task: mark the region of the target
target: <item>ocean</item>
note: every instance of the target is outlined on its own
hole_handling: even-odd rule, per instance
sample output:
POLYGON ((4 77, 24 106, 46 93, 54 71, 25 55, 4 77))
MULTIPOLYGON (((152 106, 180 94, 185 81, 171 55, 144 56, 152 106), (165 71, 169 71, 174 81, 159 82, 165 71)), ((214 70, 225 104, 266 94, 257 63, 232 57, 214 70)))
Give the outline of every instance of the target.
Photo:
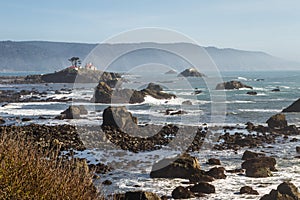
MULTIPOLYGON (((222 81, 236 80, 253 87, 253 89, 247 89, 219 91, 214 89, 217 83, 215 77, 199 78, 187 77, 179 77, 175 74, 158 73, 154 74, 145 73, 127 74, 123 76, 129 81, 123 84, 123 88, 131 88, 142 89, 150 82, 155 82, 161 85, 166 92, 175 94, 177 98, 169 100, 158 100, 148 96, 144 102, 139 104, 123 104, 133 115, 137 117, 140 124, 164 124, 169 123, 183 125, 200 126, 204 124, 208 126, 226 126, 245 127, 246 122, 265 125, 267 119, 273 115, 280 112, 300 97, 300 71, 244 71, 242 72, 221 72, 222 81), (183 110, 187 113, 180 115, 165 115, 167 108, 175 111, 183 110), (258 95, 247 95, 248 91, 255 91, 258 95), (277 88, 281 91, 275 92, 271 90, 277 88)), ((46 94, 42 98, 48 98, 59 99, 64 97, 76 99, 76 101, 67 103, 61 102, 36 102, 3 104, 0 108, 0 116, 6 119, 7 124, 15 124, 22 125, 28 123, 34 123, 54 125, 68 123, 76 125, 102 125, 102 112, 109 105, 89 102, 93 94, 96 84, 86 84, 76 83, 74 84, 58 84, 0 85, 0 90, 37 90, 46 94), (83 119, 61 120, 53 119, 71 104, 84 105, 89 112, 83 119), (29 117, 34 119, 30 122, 22 122, 15 117, 29 117), (72 90, 65 90, 58 94, 54 90, 60 90, 67 87, 72 90), (41 121, 40 116, 47 117, 41 121)), ((115 171, 108 175, 103 175, 96 183, 106 194, 141 189, 155 192, 161 195, 170 195, 175 187, 181 185, 184 180, 178 179, 169 180, 163 179, 150 179, 149 174, 153 162, 163 158, 178 154, 179 152, 163 149, 152 152, 145 152, 137 153, 125 152, 119 149, 109 150, 95 148, 80 152, 76 156, 88 158, 92 162, 99 160, 104 163, 114 166, 115 171), (100 182, 107 179, 112 180, 113 184, 109 186, 102 186, 100 182)), ((300 186, 300 159, 296 159, 295 147, 300 145, 300 136, 295 136, 299 141, 294 143, 286 143, 280 140, 270 148, 259 147, 253 150, 275 157, 278 163, 278 172, 274 172, 274 176, 267 178, 250 178, 236 174, 228 174, 226 179, 217 180, 212 183, 216 188, 216 194, 207 195, 204 199, 258 199, 264 194, 268 193, 284 180, 291 180, 295 185, 300 186), (256 196, 242 195, 237 194, 240 186, 248 185, 259 191, 260 195, 256 196)), ((210 166, 205 163, 208 158, 214 157, 219 158, 226 169, 232 169, 239 168, 242 162, 241 157, 245 149, 237 151, 228 150, 224 151, 219 151, 208 149, 191 154, 198 157, 202 168, 208 170, 210 166)), ((288 123, 300 126, 300 113, 286 113, 288 123)), ((0 73, 0 76, 12 74, 0 73)))

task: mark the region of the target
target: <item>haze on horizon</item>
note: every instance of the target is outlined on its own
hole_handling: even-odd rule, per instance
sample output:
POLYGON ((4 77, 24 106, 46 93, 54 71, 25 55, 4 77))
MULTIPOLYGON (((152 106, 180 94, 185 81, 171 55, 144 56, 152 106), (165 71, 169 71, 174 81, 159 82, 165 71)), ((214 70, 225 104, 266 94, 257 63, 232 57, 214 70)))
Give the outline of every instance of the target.
POLYGON ((143 27, 159 27, 171 29, 185 34, 196 40, 203 46, 213 46, 221 48, 232 48, 255 51, 262 51, 277 57, 300 62, 300 27, 299 23, 300 17, 300 2, 296 0, 281 1, 277 0, 254 0, 250 1, 228 0, 215 0, 211 1, 193 0, 186 2, 178 0, 155 1, 147 0, 134 0, 129 2, 120 0, 107 1, 103 0, 91 0, 84 2, 79 0, 47 1, 30 0, 24 1, 11 0, 0 2, 1 31, 0 40, 25 41, 29 40, 75 42, 86 43, 98 43, 118 33, 132 29, 143 27))

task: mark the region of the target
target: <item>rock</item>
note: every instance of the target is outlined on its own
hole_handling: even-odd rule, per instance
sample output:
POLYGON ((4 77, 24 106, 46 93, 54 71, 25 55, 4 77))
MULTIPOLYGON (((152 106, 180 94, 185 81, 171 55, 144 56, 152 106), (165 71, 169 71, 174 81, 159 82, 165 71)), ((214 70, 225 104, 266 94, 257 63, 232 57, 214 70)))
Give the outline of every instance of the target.
POLYGON ((189 100, 185 100, 187 101, 183 101, 182 104, 183 105, 193 105, 191 101, 189 100))
POLYGON ((166 74, 176 74, 178 73, 174 70, 170 70, 166 72, 164 73, 166 74))
POLYGON ((193 198, 194 196, 192 192, 187 188, 182 186, 179 186, 175 188, 172 192, 172 198, 177 199, 186 199, 193 198))
POLYGON ((181 72, 178 76, 189 77, 205 77, 205 75, 201 73, 195 68, 190 68, 188 69, 187 69, 181 72))
POLYGON ((259 195, 258 191, 253 189, 252 187, 248 186, 242 186, 244 187, 240 188, 240 194, 246 194, 255 195, 259 195))
POLYGON ((179 157, 179 158, 175 159, 171 159, 167 158, 160 161, 154 164, 151 171, 150 176, 152 178, 178 178, 189 179, 193 175, 201 173, 200 166, 198 160, 194 157, 193 157, 188 154, 184 154, 179 157))
POLYGON ((30 118, 24 117, 23 119, 22 117, 22 122, 27 122, 33 120, 30 118))
POLYGON ((276 171, 275 164, 276 166, 276 161, 274 158, 270 157, 259 157, 257 158, 248 159, 242 163, 242 168, 245 169, 246 169, 246 176, 251 177, 259 178, 260 177, 267 177, 272 176, 271 170, 272 171, 276 171))
POLYGON ((187 112, 182 110, 178 110, 178 111, 171 109, 167 109, 165 113, 165 115, 172 115, 170 116, 174 115, 178 115, 187 114, 187 112))
POLYGON ((276 114, 269 118, 266 122, 267 123, 269 128, 271 128, 276 129, 274 128, 282 129, 287 127, 288 125, 287 126, 287 121, 284 114, 276 114))
POLYGON ((246 88, 253 89, 252 87, 244 84, 239 81, 228 81, 230 82, 225 82, 217 84, 216 89, 217 90, 222 90, 227 89, 225 90, 231 89, 235 89, 246 88))
POLYGON ((215 167, 211 169, 207 172, 206 171, 206 175, 208 175, 216 179, 225 179, 226 177, 225 172, 225 168, 223 167, 215 167))
POLYGON ((262 153, 260 153, 252 152, 248 150, 246 150, 243 155, 242 158, 242 160, 246 160, 259 157, 263 157, 266 155, 262 153))
POLYGON ((76 106, 72 105, 70 106, 66 109, 66 110, 61 113, 61 119, 79 119, 81 114, 86 114, 88 113, 84 106, 76 106))
POLYGON ((0 118, 0 124, 5 124, 6 123, 4 119, 1 117, 0 118))
POLYGON ((106 180, 101 183, 104 185, 111 185, 113 183, 109 180, 106 180))
POLYGON ((289 182, 284 182, 280 184, 277 188, 278 192, 282 194, 285 194, 295 199, 300 199, 300 193, 298 192, 298 188, 293 184, 289 182))
POLYGON ((283 109, 282 113, 283 112, 300 112, 300 98, 297 100, 289 106, 287 108, 283 109))
POLYGON ((263 196, 260 200, 299 200, 300 198, 300 194, 297 187, 292 183, 290 182, 282 182, 277 188, 277 190, 272 189, 270 193, 263 196))
POLYGON ((80 83, 98 83, 99 81, 103 81, 109 83, 111 87, 112 86, 116 84, 120 79, 121 81, 121 75, 117 73, 98 71, 100 70, 90 70, 82 69, 76 70, 69 68, 67 68, 60 71, 53 73, 45 74, 40 77, 42 81, 50 83, 80 83))
POLYGON ((159 85, 153 83, 149 83, 147 87, 143 90, 139 91, 132 89, 116 89, 114 90, 110 87, 104 82, 99 82, 98 86, 95 88, 95 92, 93 97, 90 101, 97 103, 142 103, 147 95, 154 97, 152 98, 161 99, 167 99, 176 98, 176 96, 172 94, 170 94, 163 92, 163 88, 159 85))
POLYGON ((104 174, 111 171, 112 169, 112 168, 106 165, 101 163, 96 163, 98 164, 89 164, 88 166, 90 171, 92 171, 98 174, 104 174))
POLYGON ((257 95, 257 92, 253 91, 250 91, 245 94, 252 95, 257 95))
POLYGON ((212 165, 221 165, 221 163, 219 159, 214 158, 210 158, 207 163, 207 164, 212 165))
POLYGON ((189 177, 189 179, 190 183, 194 183, 205 182, 211 182, 215 180, 212 176, 202 174, 198 173, 198 174, 191 175, 191 177, 189 177))
POLYGON ((148 88, 146 88, 140 91, 145 95, 143 96, 149 95, 157 99, 168 99, 175 98, 177 97, 173 94, 170 94, 163 92, 163 88, 159 85, 153 83, 149 83, 147 87, 148 88))
POLYGON ((103 113, 103 122, 102 126, 109 126, 122 129, 130 127, 136 127, 137 125, 137 118, 132 116, 132 114, 127 110, 125 106, 114 107, 110 106, 104 110, 103 113))
POLYGON ((111 103, 111 97, 113 92, 112 88, 108 86, 105 82, 99 82, 99 83, 96 88, 95 91, 94 96, 92 100, 93 102, 98 103, 111 103))
POLYGON ((125 195, 125 200, 161 200, 161 198, 157 195, 154 193, 142 191, 129 191, 131 192, 126 192, 125 195))
POLYGON ((278 88, 270 90, 273 92, 280 92, 280 89, 278 88))
POLYGON ((212 185, 208 183, 202 182, 199 183, 195 185, 190 188, 190 191, 196 193, 204 193, 206 194, 215 193, 215 187, 212 185))
POLYGON ((296 148, 296 152, 299 153, 300 153, 300 146, 297 146, 296 148))

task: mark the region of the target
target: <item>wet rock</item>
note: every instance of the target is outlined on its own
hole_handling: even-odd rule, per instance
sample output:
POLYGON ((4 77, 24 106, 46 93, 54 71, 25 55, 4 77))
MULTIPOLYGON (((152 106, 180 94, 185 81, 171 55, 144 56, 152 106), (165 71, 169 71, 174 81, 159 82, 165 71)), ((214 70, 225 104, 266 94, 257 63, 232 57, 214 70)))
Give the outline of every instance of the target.
POLYGON ((239 81, 228 81, 230 82, 226 82, 217 84, 216 89, 217 90, 231 89, 235 89, 246 88, 253 89, 252 87, 244 84, 239 81))
POLYGON ((195 68, 190 68, 188 69, 187 69, 181 72, 178 76, 189 77, 205 77, 205 75, 201 73, 195 68))
POLYGON ((69 106, 66 110, 62 112, 60 116, 56 117, 59 119, 79 119, 81 115, 85 115, 89 112, 85 109, 85 107, 81 105, 82 106, 76 106, 73 105, 69 106))
POLYGON ((127 110, 125 106, 114 107, 110 106, 104 110, 103 113, 103 122, 102 126, 109 126, 118 128, 123 129, 127 127, 136 127, 137 125, 137 118, 132 116, 132 114, 127 110))
POLYGON ((90 170, 91 171, 92 171, 98 174, 104 174, 109 172, 112 171, 112 168, 106 165, 101 163, 96 163, 98 164, 89 164, 88 166, 90 170))
POLYGON ((177 199, 186 199, 193 198, 194 196, 192 192, 187 188, 182 186, 179 186, 175 188, 172 192, 172 198, 177 199))
POLYGON ((99 83, 96 88, 95 91, 94 96, 92 100, 93 102, 98 103, 111 103, 111 98, 113 91, 113 89, 104 82, 99 82, 99 83))
POLYGON ((214 158, 210 158, 207 163, 207 164, 212 165, 221 165, 221 161, 218 159, 214 158))
POLYGON ((259 177, 263 178, 264 177, 268 177, 272 176, 271 170, 272 171, 276 171, 275 164, 276 166, 276 161, 274 158, 270 157, 259 157, 257 158, 248 159, 242 163, 242 168, 245 169, 246 169, 246 176, 251 177, 259 178, 259 177))
POLYGON ((6 122, 1 116, 0 119, 0 124, 5 124, 6 122))
POLYGON ((242 158, 242 160, 246 160, 259 157, 263 157, 266 155, 262 153, 251 152, 253 151, 246 150, 243 155, 242 158))
POLYGON ((194 174, 189 177, 189 179, 190 183, 194 183, 205 182, 211 182, 215 180, 212 176, 207 175, 198 173, 199 174, 194 174))
POLYGON ((242 186, 244 187, 240 188, 240 194, 246 194, 255 195, 259 195, 258 191, 253 189, 252 187, 248 186, 242 186))
POLYGON ((263 196, 260 200, 299 200, 300 198, 300 194, 297 187, 292 183, 290 182, 282 182, 277 188, 277 190, 272 189, 270 193, 263 196))
POLYGON ((300 153, 300 146, 297 146, 296 148, 296 152, 299 153, 300 153))
POLYGON ((172 94, 170 94, 163 92, 163 88, 159 85, 153 83, 149 83, 147 87, 143 90, 139 91, 132 89, 118 89, 118 88, 114 90, 108 86, 105 82, 100 82, 96 88, 95 91, 94 95, 91 101, 93 102, 100 103, 140 103, 144 101, 146 96, 148 95, 154 97, 152 98, 161 99, 168 99, 175 98, 176 96, 172 94))
POLYGON ((206 171, 206 175, 208 175, 216 179, 225 179, 226 177, 225 172, 225 168, 223 167, 215 167, 211 169, 207 172, 206 171))
POLYGON ((291 105, 284 109, 283 110, 282 112, 300 112, 300 97, 299 99, 292 103, 291 105))
POLYGON ((161 198, 157 195, 155 193, 142 191, 129 191, 131 192, 126 192, 125 195, 125 200, 161 200, 161 198))
POLYGON ((257 95, 257 92, 253 91, 250 91, 245 94, 252 95, 257 95))
POLYGON ((174 115, 178 115, 187 114, 187 112, 182 110, 176 110, 178 111, 171 109, 167 109, 165 113, 165 115, 172 115, 170 116, 174 115))
POLYGON ((273 92, 280 92, 280 89, 279 88, 275 88, 275 89, 270 90, 273 92))
POLYGON ((212 185, 208 183, 202 182, 199 183, 195 185, 190 188, 190 191, 196 193, 203 193, 208 194, 215 193, 215 187, 212 185))
POLYGON ((199 163, 197 159, 198 158, 193 157, 188 154, 184 154, 179 157, 179 158, 175 159, 171 159, 167 158, 160 161, 154 164, 151 171, 150 176, 152 178, 180 178, 189 179, 191 176, 195 174, 202 173, 199 163))
POLYGON ((22 117, 22 122, 27 122, 33 120, 30 118, 24 117, 23 119, 22 117))
POLYGON ((113 183, 109 180, 106 180, 101 183, 104 185, 111 185, 113 183))
POLYGON ((16 126, 12 125, 8 126, 0 126, 0 134, 5 133, 9 135, 14 135, 34 142, 38 146, 45 149, 54 148, 63 151, 67 150, 72 149, 80 151, 85 149, 82 141, 81 141, 75 126, 69 125, 60 125, 52 126, 33 124, 23 126, 16 126))
POLYGON ((268 124, 268 127, 275 129, 275 128, 279 129, 286 128, 287 126, 287 121, 284 114, 277 114, 275 115, 274 115, 268 119, 266 123, 268 124))

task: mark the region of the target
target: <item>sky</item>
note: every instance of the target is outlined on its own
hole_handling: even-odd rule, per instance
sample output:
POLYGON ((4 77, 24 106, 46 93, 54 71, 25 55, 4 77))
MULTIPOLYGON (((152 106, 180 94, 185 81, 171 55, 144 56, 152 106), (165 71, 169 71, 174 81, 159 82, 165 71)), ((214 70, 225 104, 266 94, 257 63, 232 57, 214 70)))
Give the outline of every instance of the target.
POLYGON ((24 41, 33 40, 90 43, 99 43, 114 35, 128 30, 145 27, 159 27, 178 31, 194 39, 202 46, 213 46, 221 48, 233 48, 245 50, 263 51, 277 57, 300 62, 300 0, 294 0, 186 0, 113 0, 43 0, 10 0, 0 2, 0 40, 24 41))

